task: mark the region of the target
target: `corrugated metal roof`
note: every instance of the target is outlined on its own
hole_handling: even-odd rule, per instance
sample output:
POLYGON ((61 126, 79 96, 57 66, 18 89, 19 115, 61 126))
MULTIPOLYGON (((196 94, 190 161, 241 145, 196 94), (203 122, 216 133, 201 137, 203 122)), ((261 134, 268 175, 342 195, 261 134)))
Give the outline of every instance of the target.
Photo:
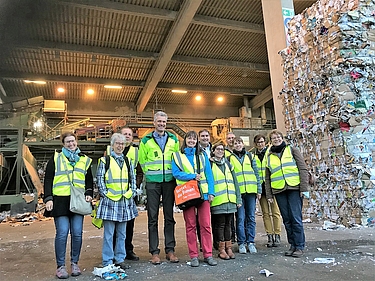
MULTIPOLYGON (((3 79, 2 84, 7 94, 4 101, 20 98, 29 98, 42 95, 46 98, 56 98, 56 87, 61 84, 66 88, 65 99, 86 99, 85 90, 90 84, 97 93, 90 98, 97 100, 126 101, 136 103, 145 83, 153 74, 152 69, 165 48, 164 44, 173 33, 173 26, 184 4, 184 0, 60 0, 18 1, 4 0, 12 7, 4 21, 9 23, 4 30, 0 30, 0 54, 1 58, 0 73, 3 79), (45 86, 23 83, 29 76, 45 78, 47 82, 45 86), (126 86, 120 90, 106 90, 101 86, 112 81, 126 86)), ((201 86, 205 91, 202 95, 208 100, 213 99, 217 94, 215 89, 223 89, 229 94, 262 90, 270 85, 270 78, 267 72, 268 62, 266 41, 262 29, 263 20, 261 0, 203 0, 191 24, 186 26, 186 32, 173 53, 177 60, 172 59, 161 75, 161 80, 149 102, 155 101, 155 94, 162 103, 189 103, 201 86), (171 95, 170 90, 173 86, 190 87, 188 94, 179 96, 171 95)), ((295 0, 294 5, 297 14, 315 2, 295 0)), ((243 98, 231 95, 227 103, 241 106, 243 98)))

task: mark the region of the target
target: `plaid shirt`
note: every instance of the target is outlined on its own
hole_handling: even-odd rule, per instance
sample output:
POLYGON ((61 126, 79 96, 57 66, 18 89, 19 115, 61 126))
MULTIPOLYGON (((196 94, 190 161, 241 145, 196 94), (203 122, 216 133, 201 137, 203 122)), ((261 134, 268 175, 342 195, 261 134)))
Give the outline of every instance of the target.
MULTIPOLYGON (((123 195, 119 201, 114 201, 108 198, 106 195, 108 191, 105 182, 105 165, 101 160, 97 169, 97 183, 99 191, 100 197, 101 197, 97 212, 97 218, 113 221, 122 222, 131 220, 138 216, 138 211, 135 203, 133 198, 127 200, 123 195)), ((134 174, 134 168, 130 160, 129 162, 130 170, 129 188, 132 188, 133 192, 133 197, 136 196, 136 180, 134 174)), ((124 161, 122 157, 115 157, 117 164, 122 168, 124 164, 124 161)), ((111 167, 108 168, 111 169, 111 167)))

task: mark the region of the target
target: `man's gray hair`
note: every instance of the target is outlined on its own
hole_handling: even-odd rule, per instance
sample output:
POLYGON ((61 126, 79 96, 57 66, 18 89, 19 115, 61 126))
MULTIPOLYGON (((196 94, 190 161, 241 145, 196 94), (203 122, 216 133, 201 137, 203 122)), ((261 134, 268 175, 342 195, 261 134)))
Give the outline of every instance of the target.
POLYGON ((111 146, 113 146, 116 141, 120 141, 125 143, 126 140, 124 135, 123 135, 119 133, 114 133, 111 138, 111 146))
POLYGON ((166 117, 166 121, 168 119, 168 115, 164 112, 163 111, 159 111, 155 113, 154 116, 154 121, 156 121, 157 117, 161 116, 162 117, 166 117))

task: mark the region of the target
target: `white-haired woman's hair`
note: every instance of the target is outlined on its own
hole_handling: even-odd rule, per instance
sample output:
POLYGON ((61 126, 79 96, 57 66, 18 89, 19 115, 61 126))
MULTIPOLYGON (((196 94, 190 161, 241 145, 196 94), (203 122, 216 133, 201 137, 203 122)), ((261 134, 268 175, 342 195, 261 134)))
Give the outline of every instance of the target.
POLYGON ((113 146, 116 141, 120 141, 125 143, 126 140, 124 135, 123 135, 119 133, 114 133, 111 138, 111 146, 113 146))
POLYGON ((163 111, 159 111, 155 113, 154 116, 154 121, 156 121, 157 117, 161 116, 162 117, 166 117, 166 121, 168 119, 168 115, 164 112, 163 111))

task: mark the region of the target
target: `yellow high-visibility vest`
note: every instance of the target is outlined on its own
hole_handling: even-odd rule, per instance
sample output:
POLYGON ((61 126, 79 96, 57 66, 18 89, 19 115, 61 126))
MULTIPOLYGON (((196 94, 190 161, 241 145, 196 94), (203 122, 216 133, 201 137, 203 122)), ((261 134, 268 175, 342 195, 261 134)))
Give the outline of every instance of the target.
POLYGON ((53 183, 53 187, 52 191, 53 195, 58 196, 70 196, 71 183, 74 187, 85 189, 85 178, 87 171, 91 164, 92 159, 84 155, 79 157, 79 161, 75 165, 74 167, 70 165, 69 161, 62 152, 55 152, 54 156, 55 172, 53 183))
MULTIPOLYGON (((203 194, 207 194, 208 192, 208 185, 206 177, 204 171, 205 160, 203 155, 201 154, 199 155, 200 167, 200 171, 195 171, 189 160, 186 156, 186 155, 180 152, 175 152, 173 155, 175 163, 179 168, 182 171, 192 174, 200 174, 201 176, 199 183, 200 188, 203 194)), ((186 183, 186 181, 183 181, 176 179, 177 184, 180 185, 186 183)), ((194 167, 198 167, 197 165, 196 156, 194 156, 194 167)))
POLYGON ((235 175, 237 179, 241 194, 250 193, 257 193, 257 179, 253 169, 250 157, 250 155, 246 154, 244 155, 244 159, 242 163, 240 161, 236 156, 236 155, 233 154, 229 156, 229 160, 232 165, 234 169, 235 175))
MULTIPOLYGON (((121 198, 123 196, 128 199, 132 196, 132 190, 129 188, 128 169, 125 161, 122 168, 120 168, 113 156, 109 156, 110 164, 108 169, 105 174, 105 182, 108 192, 106 196, 110 199, 114 201, 119 201, 121 198)), ((102 161, 106 165, 106 157, 101 157, 99 161, 102 161)))
POLYGON ((268 149, 265 155, 268 155, 267 162, 267 167, 270 171, 271 175, 270 177, 271 181, 271 187, 274 189, 284 189, 286 182, 290 186, 297 186, 300 182, 299 171, 296 164, 295 160, 292 155, 290 145, 286 146, 280 159, 277 155, 272 154, 268 149))
POLYGON ((225 170, 224 174, 214 161, 212 164, 212 169, 214 180, 214 185, 215 197, 211 203, 211 207, 220 205, 229 202, 236 204, 237 202, 236 198, 236 194, 234 182, 231 171, 227 163, 225 163, 225 170))
POLYGON ((260 181, 261 185, 263 183, 265 179, 265 174, 266 162, 266 157, 264 156, 262 161, 261 162, 258 156, 259 155, 254 154, 254 158, 256 161, 258 169, 260 181))

